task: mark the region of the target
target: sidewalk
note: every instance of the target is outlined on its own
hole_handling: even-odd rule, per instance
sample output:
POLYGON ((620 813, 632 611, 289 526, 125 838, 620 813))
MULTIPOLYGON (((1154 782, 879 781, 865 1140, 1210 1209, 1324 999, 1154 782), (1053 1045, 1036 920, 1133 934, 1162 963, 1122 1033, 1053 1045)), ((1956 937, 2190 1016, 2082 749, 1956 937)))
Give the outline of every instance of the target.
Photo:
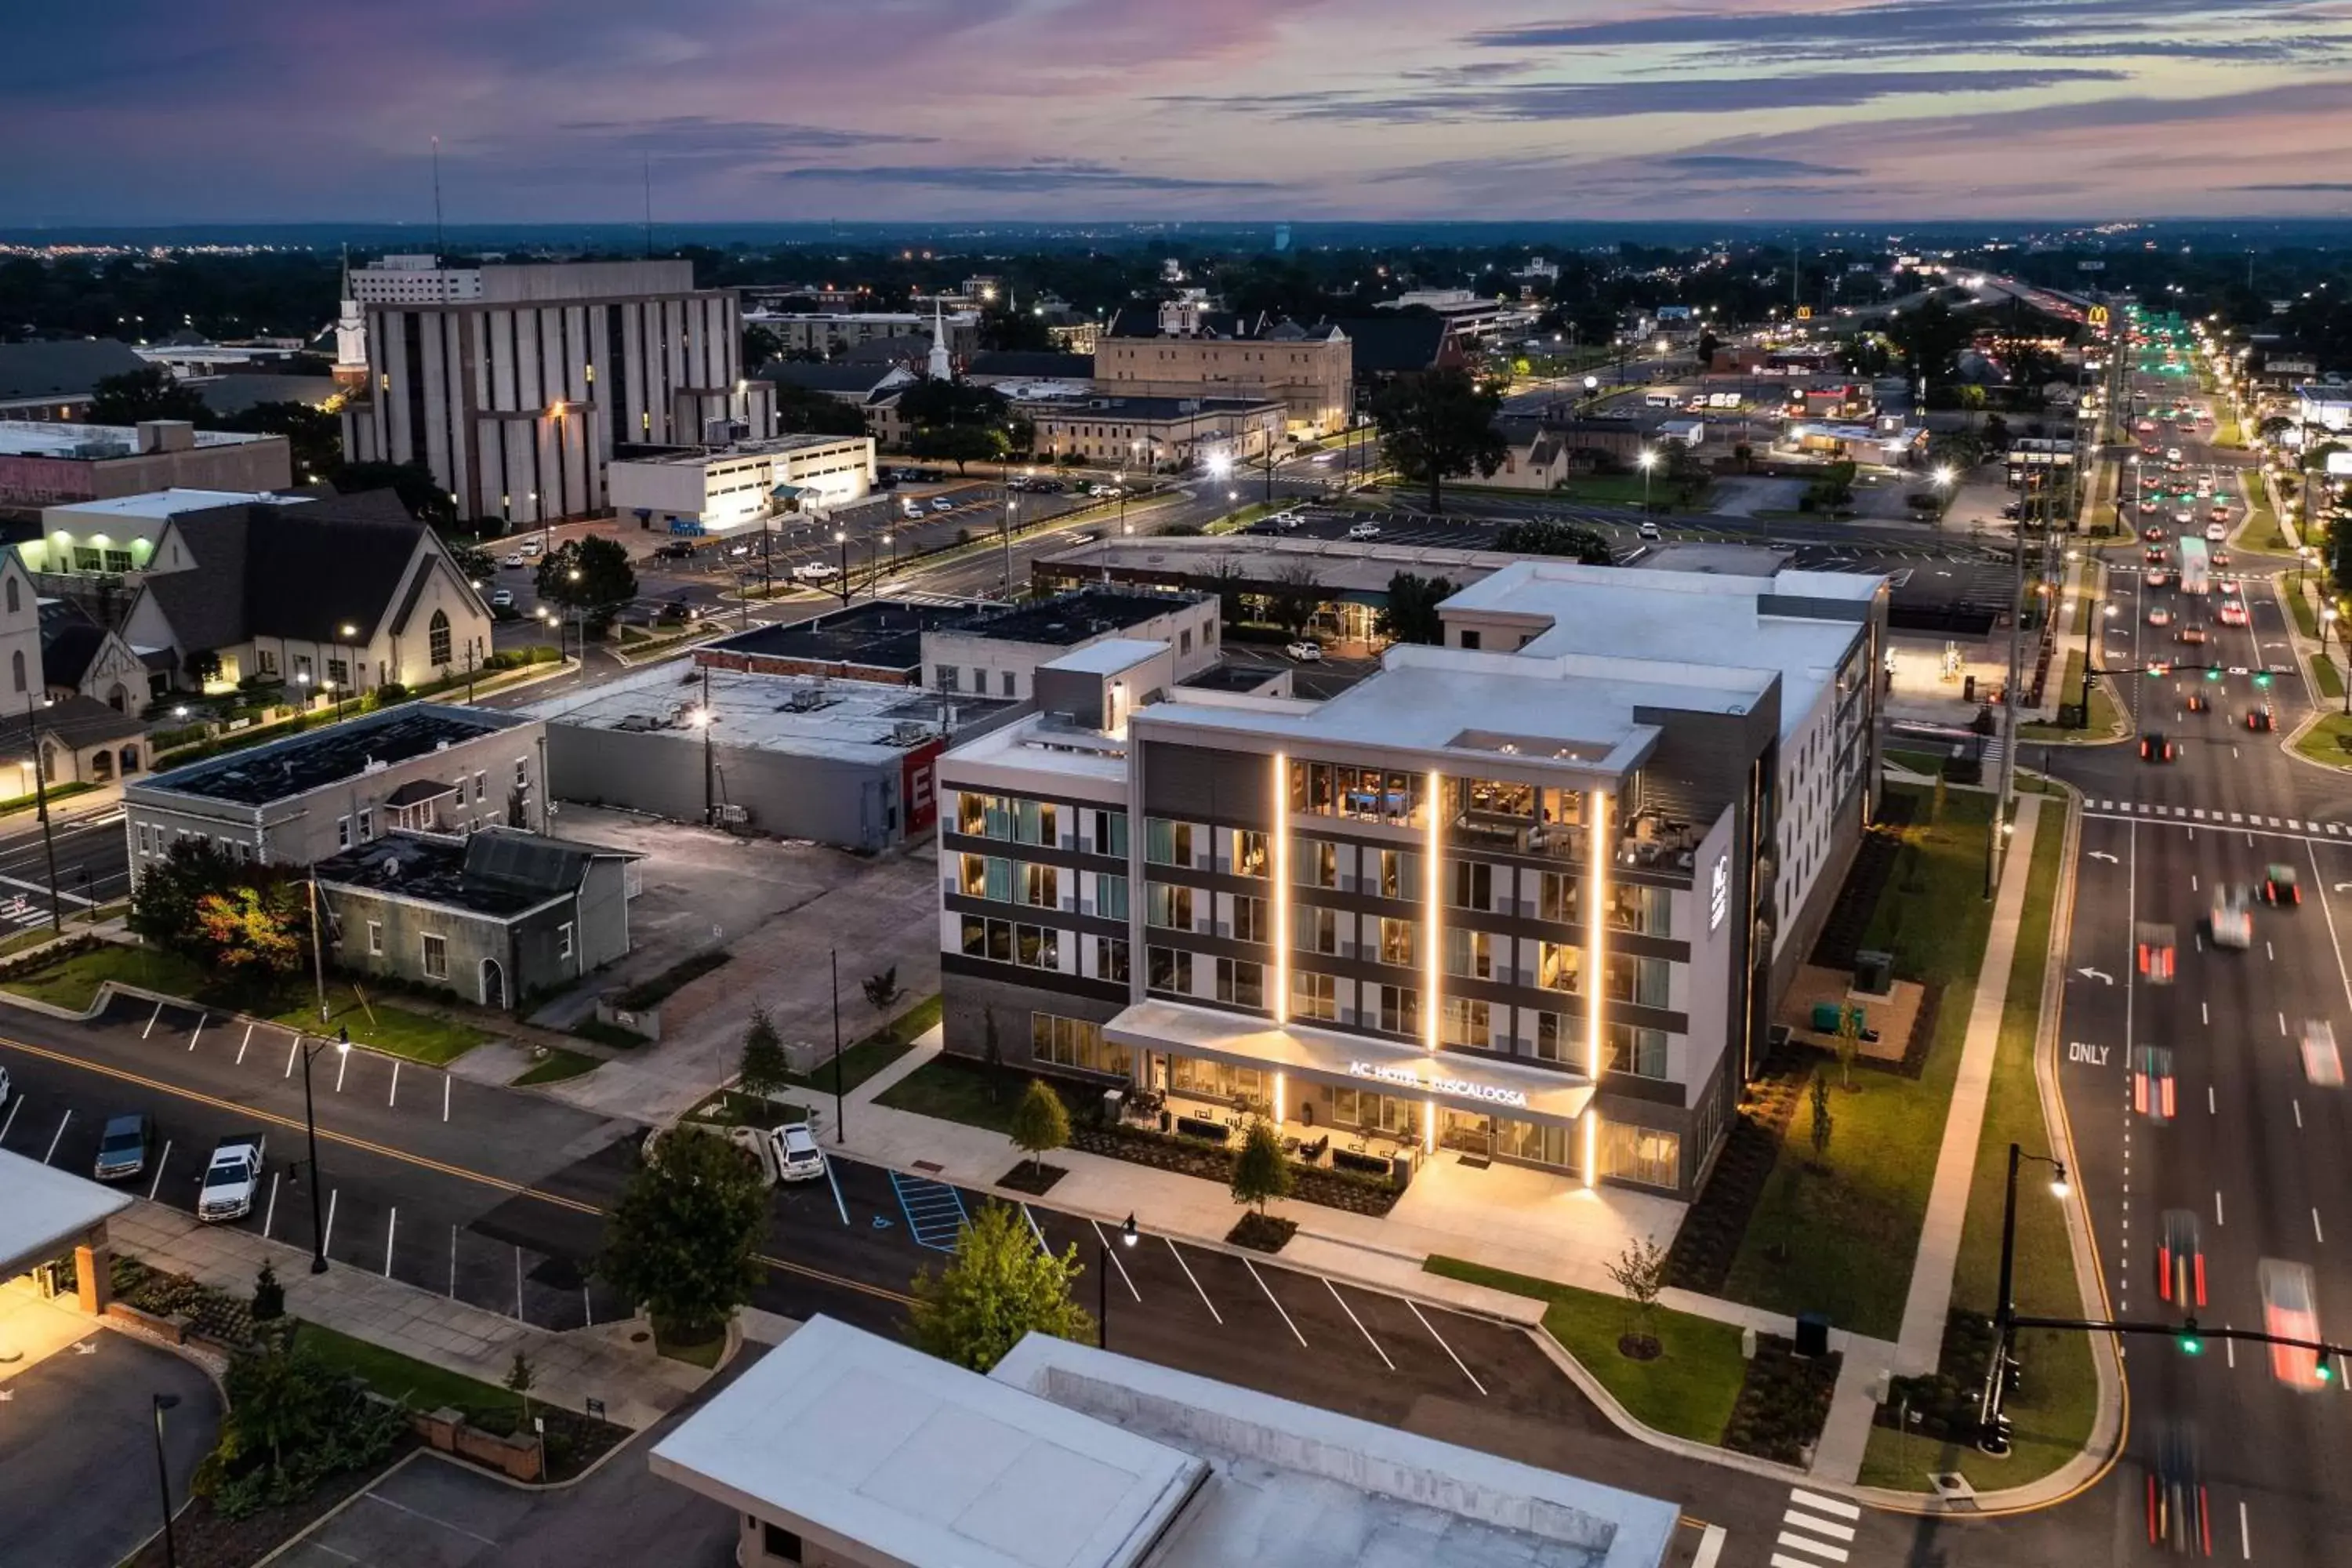
POLYGON ((1981 1133, 2043 796, 2025 794, 2017 798, 2016 829, 2007 852, 1937 1163, 1936 1173, 1898 1337, 1891 1356, 1879 1356, 1876 1343, 1846 1355, 1812 1471, 1819 1479, 1852 1484, 1858 1479, 1875 1410, 1874 1386, 1884 1374, 1916 1375, 1933 1373, 1938 1362, 1981 1133))
POLYGON ((589 1397, 603 1401, 607 1419, 639 1431, 680 1405, 713 1374, 700 1368, 655 1355, 650 1342, 630 1343, 630 1336, 646 1326, 636 1319, 557 1334, 344 1264, 313 1276, 304 1250, 228 1227, 206 1226, 170 1206, 139 1200, 109 1225, 115 1252, 246 1295, 264 1260, 271 1262, 286 1292, 288 1313, 499 1388, 519 1349, 528 1356, 535 1375, 534 1397, 579 1411, 589 1397))

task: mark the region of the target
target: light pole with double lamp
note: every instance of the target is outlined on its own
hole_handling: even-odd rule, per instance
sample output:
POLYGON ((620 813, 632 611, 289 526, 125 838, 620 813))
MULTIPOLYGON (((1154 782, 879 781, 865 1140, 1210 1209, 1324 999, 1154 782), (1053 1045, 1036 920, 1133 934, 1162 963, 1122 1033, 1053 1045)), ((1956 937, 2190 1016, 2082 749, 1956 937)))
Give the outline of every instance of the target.
POLYGON ((316 1275, 327 1271, 329 1265, 324 1250, 324 1226, 320 1194, 322 1184, 318 1162, 311 1068, 312 1058, 331 1043, 335 1045, 340 1057, 347 1057, 350 1047, 347 1027, 333 1043, 321 1037, 317 1043, 300 1046, 304 1076, 305 1125, 308 1148, 307 1164, 313 1217, 314 1250, 309 1271, 316 1275))
POLYGON ((174 1394, 158 1393, 151 1394, 153 1436, 163 1511, 166 1568, 176 1568, 176 1549, 172 1497, 164 1443, 164 1413, 180 1405, 180 1396, 174 1394))
MULTIPOLYGON (((1098 1347, 1108 1350, 1108 1278, 1110 1261, 1109 1243, 1098 1234, 1098 1347)), ((1131 1212, 1118 1231, 1121 1247, 1131 1248, 1137 1245, 1139 1238, 1137 1220, 1131 1212)))
POLYGON ((2008 1153, 1996 1313, 1997 1343, 1980 1401, 1979 1448, 1995 1458, 2009 1453, 2008 1424, 2002 1409, 2010 1369, 2015 1364, 2011 1352, 2011 1319, 2016 1315, 2012 1291, 2018 1176, 2021 1162, 2030 1159, 2052 1167, 2051 1194, 2063 1203, 2072 1195, 2065 1163, 2053 1157, 2026 1152, 2013 1142, 2008 1153))
POLYGON ((854 592, 849 577, 847 550, 848 536, 845 530, 836 529, 834 538, 839 552, 839 595, 845 607, 850 602, 854 592))

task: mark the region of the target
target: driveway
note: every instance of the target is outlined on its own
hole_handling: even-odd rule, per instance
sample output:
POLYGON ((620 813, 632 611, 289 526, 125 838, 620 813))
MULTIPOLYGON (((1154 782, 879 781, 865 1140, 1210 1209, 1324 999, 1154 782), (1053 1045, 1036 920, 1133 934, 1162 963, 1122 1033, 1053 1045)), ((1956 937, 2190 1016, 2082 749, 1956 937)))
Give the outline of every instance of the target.
POLYGON ((205 1373, 174 1354, 121 1333, 96 1329, 88 1337, 7 1379, 0 1422, 0 1561, 54 1568, 113 1568, 162 1525, 162 1507, 154 1462, 151 1394, 176 1394, 181 1403, 165 1416, 165 1453, 175 1504, 184 1505, 191 1472, 217 1440, 220 1403, 205 1373))

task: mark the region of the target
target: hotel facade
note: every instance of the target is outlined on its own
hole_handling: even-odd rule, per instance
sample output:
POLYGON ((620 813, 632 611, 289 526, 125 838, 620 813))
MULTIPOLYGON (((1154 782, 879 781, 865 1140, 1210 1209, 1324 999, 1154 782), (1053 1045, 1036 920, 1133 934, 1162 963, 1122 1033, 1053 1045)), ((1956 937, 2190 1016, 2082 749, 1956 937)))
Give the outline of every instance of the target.
POLYGON ((1444 1150, 1689 1198, 1703 1181, 1762 1049, 1770 1007, 1814 937, 1875 804, 1874 711, 1885 625, 1882 579, 1825 573, 1745 578, 1544 563, 1510 566, 1443 605, 1446 647, 1392 647, 1379 672, 1328 701, 1176 688, 1165 655, 1077 658, 1039 667, 1035 714, 950 751, 941 759, 941 931, 948 1049, 1050 1073, 1159 1090, 1176 1117, 1269 1116, 1310 1147, 1323 1132, 1408 1166, 1444 1150))

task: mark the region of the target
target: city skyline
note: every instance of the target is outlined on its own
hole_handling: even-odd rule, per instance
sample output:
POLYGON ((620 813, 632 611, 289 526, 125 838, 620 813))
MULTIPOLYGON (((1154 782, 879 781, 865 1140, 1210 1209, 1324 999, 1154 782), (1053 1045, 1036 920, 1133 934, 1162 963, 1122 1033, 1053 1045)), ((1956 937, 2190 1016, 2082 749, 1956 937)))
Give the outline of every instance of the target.
POLYGON ((1903 0, 1701 4, 1671 13, 1603 0, 1486 0, 1436 25, 1399 0, 1220 0, 1180 10, 1106 0, 1048 7, 1003 0, 910 0, 887 14, 699 0, 653 14, 600 0, 565 7, 513 0, 490 9, 436 0, 357 20, 270 0, 205 16, 140 1, 102 22, 69 10, 26 16, 6 89, 50 131, 43 158, 16 165, 0 186, 14 220, 27 225, 432 219, 434 138, 449 222, 631 221, 643 215, 649 172, 656 220, 1717 218, 1724 221, 2340 215, 2352 185, 2326 174, 2347 137, 2335 111, 2352 85, 2352 16, 2326 3, 2189 5, 2187 0, 1903 0))

